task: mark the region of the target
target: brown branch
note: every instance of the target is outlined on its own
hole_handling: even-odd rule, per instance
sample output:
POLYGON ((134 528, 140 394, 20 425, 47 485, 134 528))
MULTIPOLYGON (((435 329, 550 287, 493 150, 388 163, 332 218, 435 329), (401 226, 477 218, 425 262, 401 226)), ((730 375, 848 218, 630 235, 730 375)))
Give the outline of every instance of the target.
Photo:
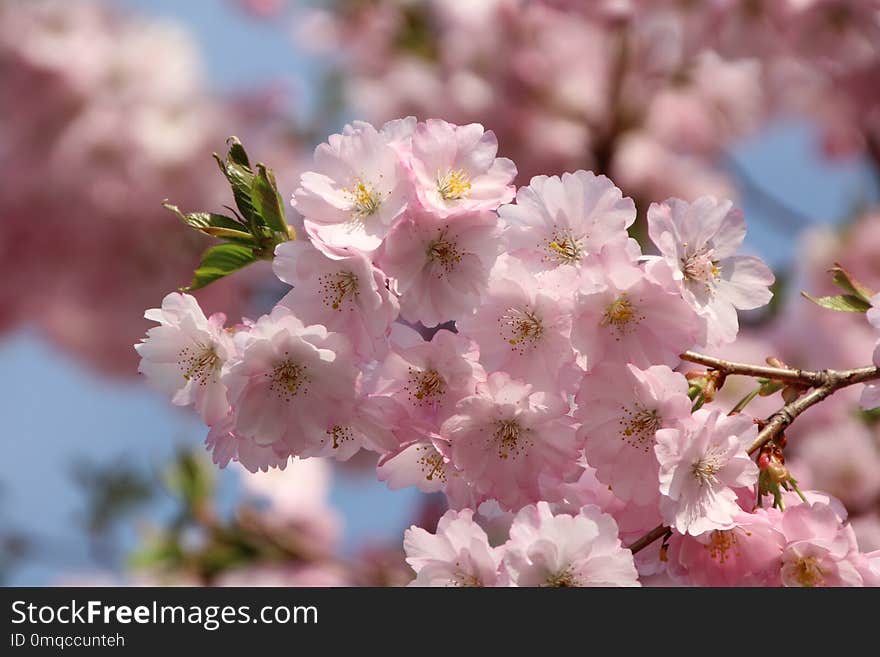
MULTIPOLYGON (((681 355, 681 359, 707 366, 729 374, 739 374, 764 377, 813 387, 810 391, 784 406, 768 418, 766 423, 747 450, 750 455, 761 449, 764 445, 778 437, 803 412, 843 388, 880 378, 880 367, 869 367, 847 370, 826 370, 818 371, 794 370, 736 363, 691 352, 686 352, 681 355)), ((659 525, 631 544, 628 548, 634 554, 647 547, 670 531, 667 526, 659 525)))
POLYGON ((728 374, 761 377, 786 383, 790 383, 810 386, 821 385, 825 383, 827 378, 824 372, 782 368, 760 365, 738 363, 689 351, 687 351, 679 356, 683 360, 708 367, 728 374))

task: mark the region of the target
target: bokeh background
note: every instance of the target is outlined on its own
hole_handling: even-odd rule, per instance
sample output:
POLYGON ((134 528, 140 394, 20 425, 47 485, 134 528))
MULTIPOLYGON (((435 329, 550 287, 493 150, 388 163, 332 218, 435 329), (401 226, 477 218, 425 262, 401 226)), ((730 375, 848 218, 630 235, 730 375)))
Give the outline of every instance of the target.
MULTIPOLYGON (((187 210, 218 209, 230 201, 211 155, 233 133, 242 138, 252 156, 274 167, 283 196, 289 197, 314 145, 355 117, 377 122, 409 114, 459 122, 478 121, 499 134, 500 154, 515 159, 522 184, 532 175, 587 168, 609 175, 644 213, 650 201, 710 194, 735 198, 750 224, 746 247, 772 264, 780 282, 772 309, 749 317, 733 354, 758 363, 771 354, 802 367, 867 365, 873 343, 862 318, 824 315, 798 298, 798 290, 827 291, 825 270, 839 260, 872 287, 880 288, 880 7, 874 0, 598 0, 586 2, 539 0, 0 0, 0 555, 0 584, 37 585, 65 582, 292 583, 405 584, 400 552, 402 530, 412 522, 430 524, 442 507, 414 490, 389 491, 377 481, 369 458, 341 466, 297 464, 281 479, 253 481, 236 468, 221 472, 202 463, 205 428, 193 414, 173 407, 139 381, 133 345, 148 327, 142 310, 159 305, 165 293, 185 284, 209 240, 187 230, 161 203, 166 197, 187 210), (283 531, 271 526, 270 517, 285 518, 283 531)), ((863 550, 880 549, 880 445, 875 418, 855 411, 853 396, 841 395, 829 408, 806 415, 791 462, 798 478, 841 497, 850 508, 863 550)), ((270 307, 284 290, 267 269, 256 267, 196 294, 207 310, 254 317, 270 307)))

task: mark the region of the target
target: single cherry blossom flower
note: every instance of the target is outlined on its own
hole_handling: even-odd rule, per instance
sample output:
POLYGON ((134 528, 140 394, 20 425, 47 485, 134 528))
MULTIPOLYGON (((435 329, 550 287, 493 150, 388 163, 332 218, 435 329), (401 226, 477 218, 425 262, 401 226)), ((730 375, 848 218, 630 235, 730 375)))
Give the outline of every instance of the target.
POLYGON ((540 499, 539 479, 543 472, 562 478, 574 477, 577 473, 577 447, 574 421, 568 415, 568 404, 550 394, 533 391, 532 386, 513 379, 506 372, 497 372, 490 375, 486 382, 478 384, 476 394, 460 401, 455 414, 441 426, 441 435, 451 444, 451 457, 455 466, 484 499, 494 498, 505 508, 514 510, 540 499))
POLYGON ((406 320, 432 326, 469 315, 480 302, 480 297, 486 287, 490 270, 498 255, 500 228, 496 215, 490 212, 463 213, 440 221, 420 210, 411 210, 389 235, 378 261, 379 267, 396 280, 396 288, 400 295, 401 314, 406 320))
POLYGON ((389 396, 409 411, 414 420, 432 424, 439 428, 439 424, 454 412, 456 403, 463 398, 475 394, 476 384, 487 377, 478 360, 479 354, 476 343, 463 336, 444 329, 438 330, 429 341, 424 341, 417 332, 398 323, 392 330, 390 351, 375 373, 375 381, 371 387, 372 395, 389 396))
POLYGON ((457 213, 481 210, 494 210, 514 197, 515 188, 512 183, 517 171, 513 162, 506 158, 496 158, 498 147, 497 139, 492 131, 485 131, 482 125, 476 123, 458 126, 436 119, 417 124, 412 139, 412 154, 411 165, 416 185, 416 193, 421 204, 427 211, 444 218, 457 213))
POLYGON ((734 516, 732 528, 724 530, 716 529, 697 536, 674 534, 668 541, 667 563, 670 575, 680 584, 694 586, 777 586, 780 582, 781 554, 786 541, 781 529, 781 512, 775 509, 758 509, 751 513, 741 511, 734 516))
POLYGON ((549 503, 542 501, 522 508, 515 517, 510 530, 510 538, 504 547, 504 565, 513 584, 517 586, 574 587, 600 586, 605 587, 640 587, 632 553, 621 545, 618 535, 618 528, 613 518, 594 506, 583 506, 576 515, 553 514, 549 503))
POLYGON ((356 250, 341 250, 331 258, 306 241, 287 241, 276 247, 273 269, 278 278, 294 287, 279 303, 288 308, 306 324, 322 324, 329 330, 345 334, 351 342, 357 356, 366 361, 383 356, 387 350, 387 340, 391 325, 398 313, 398 301, 386 286, 384 273, 373 266, 368 258, 356 250))
POLYGON ((575 355, 571 345, 571 300, 574 296, 576 280, 564 272, 550 272, 538 276, 528 271, 518 259, 508 256, 501 256, 491 274, 488 289, 474 314, 461 319, 457 324, 461 333, 475 340, 480 348, 480 361, 488 371, 506 371, 514 377, 533 383, 537 387, 549 390, 570 390, 580 373, 575 366, 575 355))
POLYGON ((596 266, 581 269, 581 290, 577 296, 572 318, 571 343, 581 356, 581 363, 588 371, 605 360, 616 363, 629 362, 641 368, 662 364, 673 366, 679 362, 678 354, 696 344, 700 333, 700 323, 698 317, 677 291, 659 282, 640 267, 633 264, 629 255, 622 248, 604 249, 596 259, 596 266))
POLYGON ((421 528, 413 526, 405 532, 404 541, 407 562, 416 572, 416 578, 409 586, 496 586, 499 581, 499 570, 502 556, 501 549, 490 547, 487 534, 473 519, 473 510, 465 509, 459 512, 448 510, 439 521, 436 533, 432 534, 421 528))
POLYGON ((692 403, 688 396, 688 383, 684 376, 661 364, 642 371, 630 363, 623 367, 617 364, 605 363, 592 370, 583 380, 576 398, 578 406, 575 416, 582 424, 578 431, 579 440, 584 441, 586 459, 597 471, 596 476, 613 490, 614 495, 622 500, 644 505, 659 498, 658 480, 659 466, 654 452, 655 434, 659 429, 673 427, 690 416, 692 403))
POLYGON ((160 324, 147 332, 147 336, 134 346, 141 359, 138 371, 145 375, 150 384, 172 396, 171 403, 181 406, 193 405, 209 426, 224 420, 229 410, 226 387, 221 378, 222 369, 235 352, 232 338, 224 328, 225 315, 219 313, 206 318, 195 298, 188 294, 170 293, 163 299, 162 307, 146 310, 144 317, 160 324))
POLYGON ((661 204, 652 204, 648 211, 649 236, 661 253, 659 257, 667 264, 685 299, 700 315, 706 324, 706 344, 716 346, 735 340, 738 330, 737 309, 746 310, 757 308, 767 304, 772 296, 769 286, 775 281, 772 272, 758 257, 734 255, 745 237, 745 223, 743 215, 730 201, 717 201, 714 197, 704 196, 691 203, 672 198, 661 204))
POLYGON ((351 419, 355 403, 357 376, 350 345, 341 334, 329 332, 321 325, 307 326, 283 306, 276 306, 271 315, 262 316, 250 330, 235 335, 239 355, 230 365, 223 379, 229 390, 229 397, 235 410, 234 432, 263 446, 277 445, 276 450, 286 449, 293 455, 320 452, 333 441, 328 439, 328 432, 337 426, 346 426, 351 419))
POLYGON ((786 543, 781 556, 782 563, 781 572, 783 586, 820 587, 862 586, 864 582, 858 568, 858 547, 854 532, 831 506, 818 502, 793 505, 785 510, 781 524, 786 543))
POLYGON ((330 249, 347 247, 369 252, 377 248, 394 223, 406 209, 410 183, 396 151, 390 143, 397 133, 386 134, 365 123, 358 123, 356 127, 348 126, 342 134, 331 135, 328 142, 321 144, 315 149, 313 170, 303 173, 292 201, 293 205, 304 217, 307 231, 330 249))
POLYGON ((757 482, 758 470, 745 449, 757 437, 757 427, 751 418, 743 415, 723 416, 717 410, 701 409, 679 428, 667 428, 656 431, 655 453, 660 465, 659 476, 661 497, 660 506, 665 522, 679 532, 696 536, 715 529, 730 529, 734 524, 734 518, 739 511, 736 489, 752 486, 757 482))
POLYGON ((539 263, 541 268, 550 269, 563 265, 579 266, 588 255, 599 252, 604 246, 611 244, 626 244, 629 240, 627 229, 635 222, 636 210, 633 200, 623 195, 606 176, 597 176, 591 172, 580 170, 573 173, 565 173, 561 176, 534 176, 527 187, 522 187, 517 191, 516 204, 503 205, 498 212, 506 225, 504 235, 509 251, 526 260, 539 263))

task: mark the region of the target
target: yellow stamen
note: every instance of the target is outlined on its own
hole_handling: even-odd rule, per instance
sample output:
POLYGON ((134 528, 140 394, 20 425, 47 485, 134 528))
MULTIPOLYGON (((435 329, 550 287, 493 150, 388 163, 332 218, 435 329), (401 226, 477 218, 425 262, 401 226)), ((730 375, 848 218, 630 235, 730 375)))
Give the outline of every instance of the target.
POLYGON ((453 169, 442 176, 438 176, 437 184, 437 188, 440 195, 444 200, 458 200, 466 197, 470 191, 472 186, 469 178, 464 169, 453 169))

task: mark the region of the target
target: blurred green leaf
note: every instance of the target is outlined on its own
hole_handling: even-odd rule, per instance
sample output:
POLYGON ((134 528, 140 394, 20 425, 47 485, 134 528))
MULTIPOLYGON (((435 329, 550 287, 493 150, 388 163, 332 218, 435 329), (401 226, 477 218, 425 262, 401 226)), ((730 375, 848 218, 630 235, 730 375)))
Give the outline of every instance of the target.
POLYGON ((185 449, 178 452, 176 459, 168 466, 163 478, 167 487, 173 492, 181 497, 190 508, 195 508, 211 498, 214 490, 214 480, 212 468, 201 455, 185 449))
POLYGON ((871 298, 876 294, 872 290, 861 283, 849 272, 838 263, 836 263, 830 271, 834 283, 845 291, 869 304, 871 298))
POLYGON ((151 481, 132 464, 119 460, 109 464, 99 464, 83 461, 73 463, 72 475, 75 482, 83 491, 86 497, 86 509, 85 520, 88 531, 94 535, 104 534, 117 522, 122 519, 133 510, 151 500, 155 491, 151 481))
POLYGON ((843 295, 820 297, 813 297, 805 292, 801 292, 802 296, 819 306, 836 311, 864 313, 871 307, 869 303, 857 296, 849 294, 843 295))

